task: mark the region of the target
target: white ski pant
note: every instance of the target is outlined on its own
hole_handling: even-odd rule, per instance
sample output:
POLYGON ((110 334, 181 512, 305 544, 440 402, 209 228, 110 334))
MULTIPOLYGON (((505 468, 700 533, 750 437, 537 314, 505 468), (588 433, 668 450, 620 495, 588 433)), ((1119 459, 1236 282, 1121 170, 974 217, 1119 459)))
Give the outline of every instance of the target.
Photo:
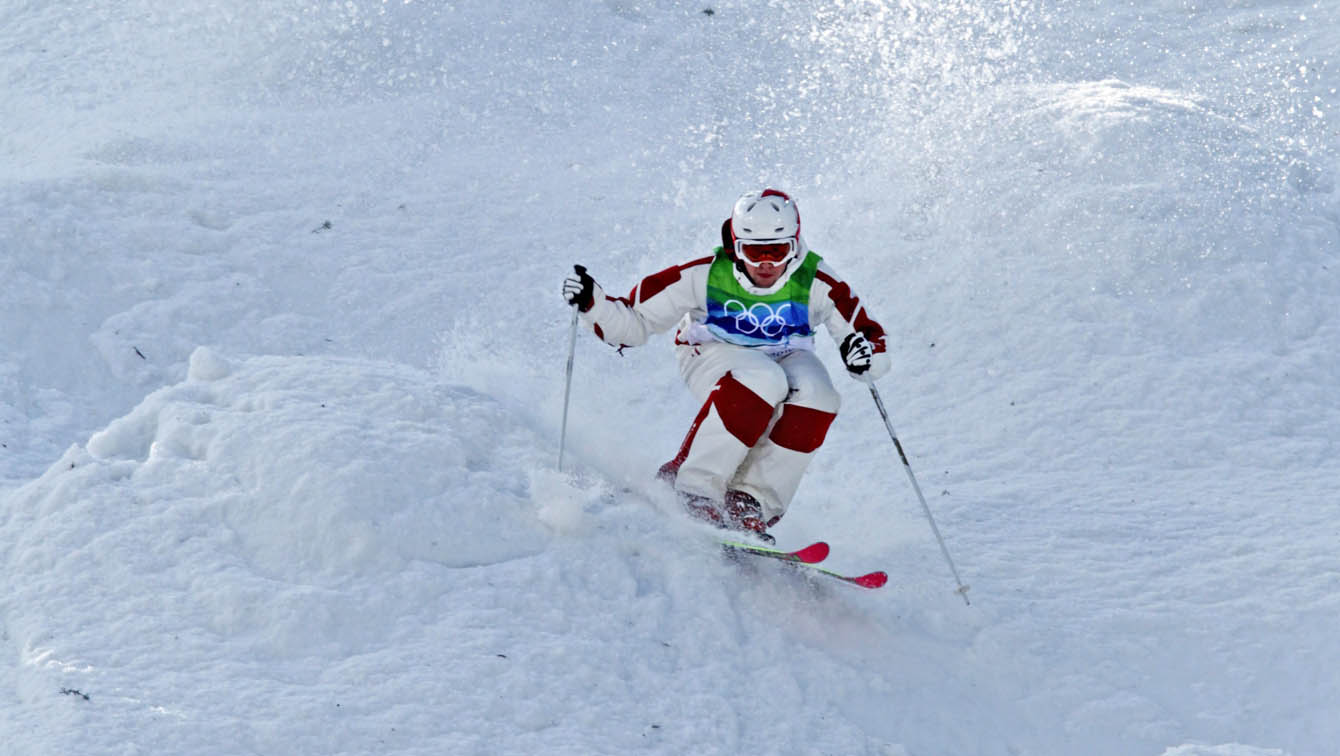
POLYGON ((821 445, 840 405, 840 398, 819 358, 810 350, 800 350, 775 358, 761 351, 723 343, 677 346, 681 374, 692 394, 704 403, 672 465, 678 464, 675 486, 679 491, 722 501, 727 490, 740 490, 753 496, 762 506, 765 523, 784 515, 815 452, 821 445))

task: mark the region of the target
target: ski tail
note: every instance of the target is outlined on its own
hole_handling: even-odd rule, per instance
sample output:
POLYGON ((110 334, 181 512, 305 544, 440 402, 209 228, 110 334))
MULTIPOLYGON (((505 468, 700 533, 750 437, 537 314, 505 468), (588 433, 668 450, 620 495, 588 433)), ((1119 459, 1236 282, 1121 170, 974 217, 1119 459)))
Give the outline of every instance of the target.
POLYGON ((874 589, 882 587, 888 582, 888 575, 883 571, 877 571, 857 576, 847 576, 816 568, 821 572, 837 579, 865 588, 874 589))

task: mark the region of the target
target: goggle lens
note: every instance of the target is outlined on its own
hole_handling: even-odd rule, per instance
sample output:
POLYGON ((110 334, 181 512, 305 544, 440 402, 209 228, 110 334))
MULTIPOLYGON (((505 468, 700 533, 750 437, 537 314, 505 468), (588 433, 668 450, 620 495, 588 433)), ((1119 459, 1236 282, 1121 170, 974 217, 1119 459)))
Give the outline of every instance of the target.
POLYGON ((786 260, 794 252, 794 241, 790 239, 778 242, 755 243, 742 241, 737 242, 738 252, 750 262, 757 264, 766 262, 776 264, 786 260))

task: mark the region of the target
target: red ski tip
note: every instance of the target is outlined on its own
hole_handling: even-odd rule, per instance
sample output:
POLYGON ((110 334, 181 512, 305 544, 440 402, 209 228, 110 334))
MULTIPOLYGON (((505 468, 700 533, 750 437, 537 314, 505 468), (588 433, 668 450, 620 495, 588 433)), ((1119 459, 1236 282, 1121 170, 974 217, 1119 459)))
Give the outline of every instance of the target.
POLYGON ((826 542, 820 541, 793 552, 793 556, 799 561, 811 564, 821 562, 829 555, 830 547, 826 542))
POLYGON ((888 577, 886 573, 882 571, 877 571, 868 574, 849 578, 850 581, 860 586, 868 588, 879 588, 883 586, 887 583, 888 577))

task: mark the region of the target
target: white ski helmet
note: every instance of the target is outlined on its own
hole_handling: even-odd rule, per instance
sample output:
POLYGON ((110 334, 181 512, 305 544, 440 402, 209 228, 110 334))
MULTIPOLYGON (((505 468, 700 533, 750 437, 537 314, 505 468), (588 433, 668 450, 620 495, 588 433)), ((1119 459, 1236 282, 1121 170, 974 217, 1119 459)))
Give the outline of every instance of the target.
POLYGON ((782 266, 796 257, 799 251, 800 219, 797 205, 785 192, 769 188, 761 191, 749 191, 740 196, 734 205, 729 225, 732 245, 738 261, 743 261, 750 256, 744 254, 746 246, 766 245, 772 247, 783 244, 790 250, 781 260, 768 260, 782 266))

